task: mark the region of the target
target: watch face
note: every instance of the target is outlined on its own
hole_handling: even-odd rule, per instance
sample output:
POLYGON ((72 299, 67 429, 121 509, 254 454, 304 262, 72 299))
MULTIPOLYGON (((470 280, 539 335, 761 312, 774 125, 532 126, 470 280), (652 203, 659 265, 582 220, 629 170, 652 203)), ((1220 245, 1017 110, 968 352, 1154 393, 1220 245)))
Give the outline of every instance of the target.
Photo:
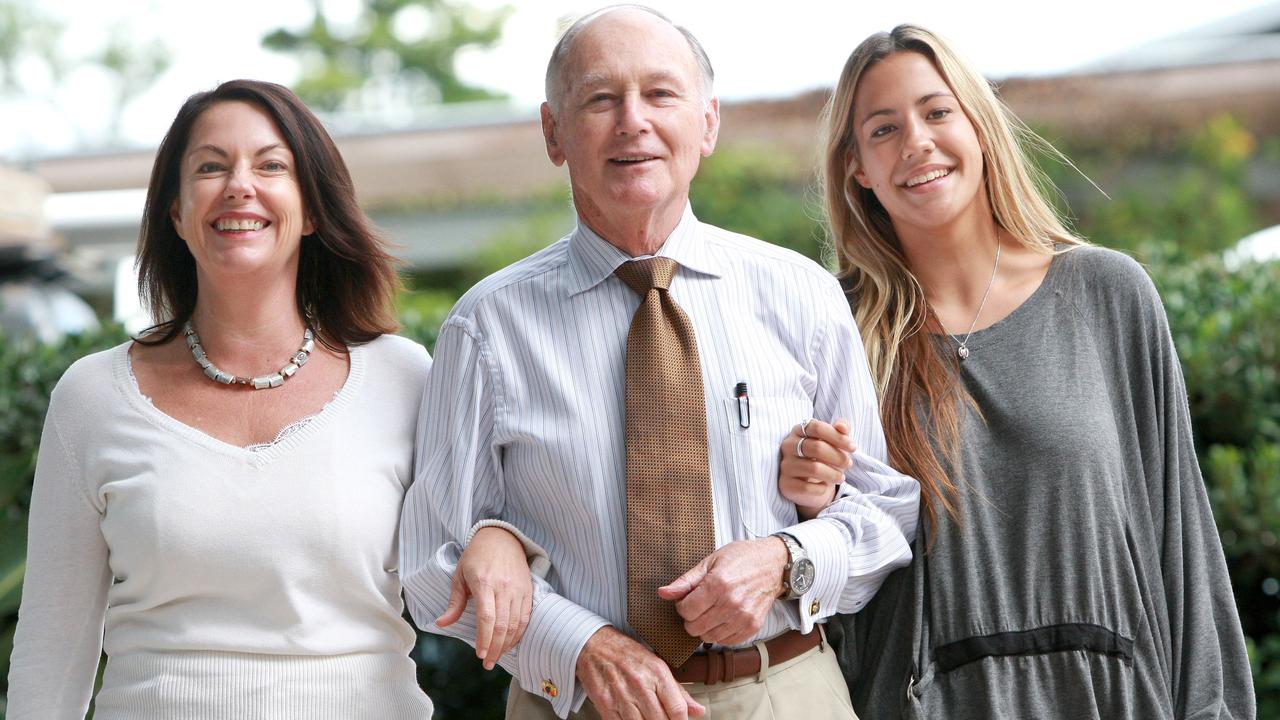
POLYGON ((815 567, 812 561, 807 558, 802 558, 795 562, 792 569, 790 586, 793 594, 797 596, 803 595, 809 591, 813 585, 815 572, 815 567))

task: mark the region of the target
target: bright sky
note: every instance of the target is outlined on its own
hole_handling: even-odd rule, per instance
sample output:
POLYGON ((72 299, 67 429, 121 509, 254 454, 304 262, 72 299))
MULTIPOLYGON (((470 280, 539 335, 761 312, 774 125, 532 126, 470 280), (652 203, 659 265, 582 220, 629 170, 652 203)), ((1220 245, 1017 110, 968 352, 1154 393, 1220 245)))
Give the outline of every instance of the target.
MULTIPOLYGON (((879 3, 808 0, 700 0, 651 0, 650 4, 692 30, 704 44, 717 70, 717 94, 726 99, 784 95, 833 84, 849 51, 867 34, 904 22, 917 22, 948 37, 990 77, 1056 73, 1274 0, 1171 1, 1158 4, 1135 0, 1079 0, 1044 5, 1026 0, 919 0, 879 3)), ((155 87, 125 113, 122 124, 126 145, 155 146, 183 99, 192 93, 236 77, 255 77, 289 84, 300 70, 295 59, 262 51, 259 38, 276 27, 302 28, 311 20, 311 0, 222 0, 216 3, 166 2, 159 0, 66 0, 49 6, 69 24, 62 43, 69 49, 97 47, 114 27, 130 33, 139 41, 161 40, 173 50, 173 64, 155 87)), ((464 55, 458 63, 465 80, 509 93, 518 107, 533 108, 542 100, 542 73, 562 22, 601 5, 580 0, 472 0, 477 7, 515 6, 498 49, 464 55)), ((109 84, 92 70, 79 70, 51 98, 28 97, 0 105, 0 158, 17 159, 100 145, 110 100, 109 84)), ((333 19, 352 18, 360 0, 320 0, 333 19)))

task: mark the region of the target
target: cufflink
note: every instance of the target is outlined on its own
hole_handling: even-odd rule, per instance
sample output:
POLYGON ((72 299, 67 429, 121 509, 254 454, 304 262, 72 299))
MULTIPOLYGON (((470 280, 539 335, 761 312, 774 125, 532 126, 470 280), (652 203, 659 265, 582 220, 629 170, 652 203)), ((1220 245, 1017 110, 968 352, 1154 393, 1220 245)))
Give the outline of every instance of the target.
POLYGON ((558 695, 558 688, 550 679, 545 679, 542 683, 542 690, 543 694, 551 698, 556 698, 558 695))
POLYGON ((817 615, 820 609, 820 605, 819 601, 815 600, 810 604, 809 610, 809 615, 817 615))

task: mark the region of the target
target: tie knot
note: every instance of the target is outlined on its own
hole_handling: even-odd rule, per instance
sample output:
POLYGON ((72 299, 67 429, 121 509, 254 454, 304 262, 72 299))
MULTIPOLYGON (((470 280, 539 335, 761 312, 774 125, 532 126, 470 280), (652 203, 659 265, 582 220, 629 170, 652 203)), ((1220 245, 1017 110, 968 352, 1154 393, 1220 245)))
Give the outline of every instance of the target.
POLYGON ((640 260, 628 261, 617 267, 614 272, 622 281, 643 298, 651 288, 668 290, 678 264, 673 260, 665 257, 653 257, 640 260))

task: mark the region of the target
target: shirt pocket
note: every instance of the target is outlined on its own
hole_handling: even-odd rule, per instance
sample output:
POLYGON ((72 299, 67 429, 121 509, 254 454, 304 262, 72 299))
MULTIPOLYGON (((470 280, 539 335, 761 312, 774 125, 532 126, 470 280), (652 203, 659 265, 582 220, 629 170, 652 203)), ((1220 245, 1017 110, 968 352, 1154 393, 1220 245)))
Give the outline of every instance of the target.
POLYGON ((781 443, 797 424, 812 416, 812 402, 807 398, 772 396, 749 398, 749 422, 744 422, 747 418, 745 403, 741 417, 739 399, 723 399, 724 417, 730 437, 729 453, 732 463, 731 494, 736 497, 741 523, 751 537, 764 537, 798 522, 795 505, 781 496, 778 487, 778 479, 781 443))

